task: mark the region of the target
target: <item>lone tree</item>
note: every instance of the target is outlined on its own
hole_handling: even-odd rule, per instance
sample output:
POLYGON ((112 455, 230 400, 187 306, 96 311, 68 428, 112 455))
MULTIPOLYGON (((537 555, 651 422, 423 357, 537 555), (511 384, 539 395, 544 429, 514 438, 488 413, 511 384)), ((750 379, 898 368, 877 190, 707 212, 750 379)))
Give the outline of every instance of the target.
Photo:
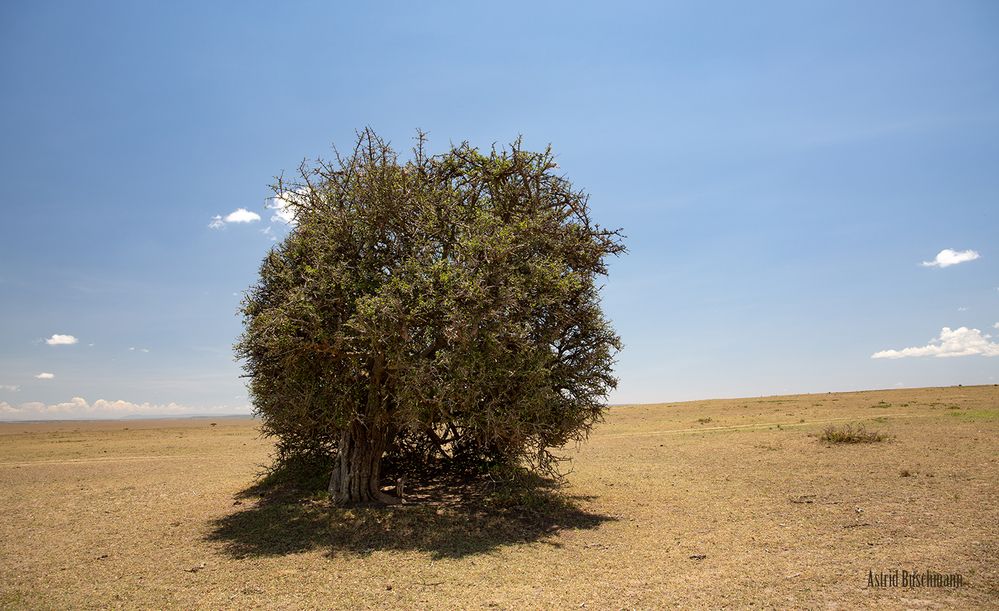
POLYGON ((242 308, 246 330, 235 347, 248 377, 251 396, 265 433, 277 439, 278 461, 305 458, 333 463, 329 493, 339 503, 396 501, 380 489, 383 457, 389 456, 394 464, 433 465, 448 470, 516 463, 551 472, 557 459, 549 450, 584 438, 603 414, 607 392, 616 386, 611 364, 621 343, 600 310, 598 278, 607 273, 605 258, 624 251, 619 232, 602 228, 589 219, 587 196, 558 174, 551 149, 539 153, 524 151, 519 140, 508 149, 484 153, 464 143, 440 155, 428 156, 422 132, 411 160, 405 162, 371 130, 362 131, 350 155, 337 153, 333 162, 303 163, 295 182, 279 179, 274 192, 294 215, 294 229, 263 259, 259 281, 249 289, 242 308))

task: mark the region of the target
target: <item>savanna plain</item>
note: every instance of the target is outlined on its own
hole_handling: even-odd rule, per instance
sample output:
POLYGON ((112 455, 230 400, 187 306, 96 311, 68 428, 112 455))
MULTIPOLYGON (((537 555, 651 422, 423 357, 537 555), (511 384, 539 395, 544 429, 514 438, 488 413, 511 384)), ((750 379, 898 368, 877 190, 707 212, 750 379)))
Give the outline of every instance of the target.
POLYGON ((999 601, 999 387, 994 385, 767 397, 614 407, 581 447, 567 449, 573 467, 561 492, 523 496, 485 506, 430 482, 411 486, 404 505, 380 508, 336 508, 320 494, 270 488, 258 477, 270 461, 272 443, 258 434, 258 422, 249 418, 0 424, 0 607, 9 608, 749 608, 997 608, 999 601), (961 587, 869 587, 869 575, 897 570, 962 575, 961 587), (889 437, 872 443, 830 443, 821 439, 827 426, 860 425, 889 437))

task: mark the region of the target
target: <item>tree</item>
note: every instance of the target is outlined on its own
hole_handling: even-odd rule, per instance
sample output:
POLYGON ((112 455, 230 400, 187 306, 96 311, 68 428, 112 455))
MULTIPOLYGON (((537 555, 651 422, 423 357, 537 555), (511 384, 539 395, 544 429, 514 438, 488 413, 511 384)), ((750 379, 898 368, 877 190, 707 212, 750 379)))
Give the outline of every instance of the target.
POLYGON ((611 365, 621 343, 600 310, 598 278, 607 274, 606 257, 624 252, 620 232, 601 228, 590 219, 586 195, 560 176, 550 148, 541 153, 524 151, 519 140, 508 149, 484 153, 464 143, 438 156, 428 156, 422 132, 411 160, 401 162, 390 146, 366 128, 349 155, 336 154, 332 162, 303 163, 295 182, 279 179, 273 190, 296 220, 288 237, 268 253, 242 305, 245 330, 236 346, 264 432, 276 438, 280 461, 299 456, 333 463, 329 493, 340 503, 395 500, 380 491, 382 460, 388 454, 397 463, 433 463, 448 469, 525 461, 534 469, 551 470, 557 460, 550 450, 583 439, 605 411, 605 396, 616 384, 611 365))

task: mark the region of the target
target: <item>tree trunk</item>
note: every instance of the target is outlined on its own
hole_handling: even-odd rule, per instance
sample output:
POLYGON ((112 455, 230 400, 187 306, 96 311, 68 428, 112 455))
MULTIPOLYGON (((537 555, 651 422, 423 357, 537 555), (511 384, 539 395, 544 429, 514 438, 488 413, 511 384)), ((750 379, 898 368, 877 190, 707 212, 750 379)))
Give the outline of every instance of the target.
POLYGON ((380 468, 383 455, 388 445, 394 440, 395 430, 390 423, 385 403, 382 385, 385 373, 385 358, 379 354, 372 365, 366 409, 360 418, 355 418, 341 434, 336 461, 330 481, 329 494, 336 504, 373 503, 396 503, 401 501, 380 491, 380 468))
POLYGON ((398 503, 398 499, 380 491, 380 468, 382 457, 388 443, 388 428, 355 421, 341 435, 338 448, 338 452, 329 486, 330 497, 338 504, 375 503, 398 503))

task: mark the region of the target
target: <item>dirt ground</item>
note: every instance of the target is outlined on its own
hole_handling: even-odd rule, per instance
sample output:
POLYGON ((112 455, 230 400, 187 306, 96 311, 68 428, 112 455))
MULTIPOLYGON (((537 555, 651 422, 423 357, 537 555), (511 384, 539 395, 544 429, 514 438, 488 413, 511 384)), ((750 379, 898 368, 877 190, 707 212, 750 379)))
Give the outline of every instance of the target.
POLYGON ((999 591, 999 387, 981 386, 790 396, 614 407, 586 444, 576 451, 564 502, 535 507, 533 521, 461 508, 417 503, 385 509, 338 510, 315 497, 271 503, 252 486, 271 450, 250 419, 184 420, 0 424, 0 608, 318 608, 343 607, 446 608, 901 608, 998 608, 999 591), (961 587, 869 587, 869 575, 894 572, 960 574, 961 587), (817 437, 829 424, 859 423, 894 436, 881 443, 830 445, 817 437))

